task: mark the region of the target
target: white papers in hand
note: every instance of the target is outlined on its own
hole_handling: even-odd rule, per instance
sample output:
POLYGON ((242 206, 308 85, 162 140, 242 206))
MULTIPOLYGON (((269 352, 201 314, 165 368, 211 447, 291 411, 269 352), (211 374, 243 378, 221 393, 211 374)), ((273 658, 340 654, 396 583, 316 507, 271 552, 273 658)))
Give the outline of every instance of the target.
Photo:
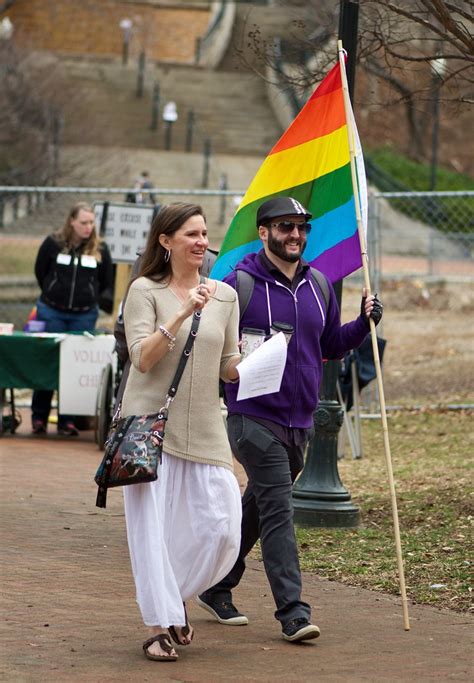
POLYGON ((237 366, 240 379, 237 400, 241 400, 278 392, 280 388, 287 357, 287 343, 284 335, 281 331, 265 342, 237 366))

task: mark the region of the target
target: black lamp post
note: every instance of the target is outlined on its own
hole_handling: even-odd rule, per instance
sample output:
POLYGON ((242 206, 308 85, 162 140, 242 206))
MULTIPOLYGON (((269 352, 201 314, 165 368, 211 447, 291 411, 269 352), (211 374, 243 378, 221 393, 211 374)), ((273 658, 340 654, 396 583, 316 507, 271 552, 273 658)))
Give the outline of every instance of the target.
POLYGON ((155 83, 153 87, 152 98, 152 111, 150 129, 157 131, 158 127, 160 92, 160 87, 158 83, 155 83))
POLYGON ((52 174, 53 178, 53 185, 57 185, 57 179, 59 175, 59 156, 61 137, 62 132, 64 125, 64 120, 62 116, 57 112, 55 112, 53 120, 53 170, 52 174))
POLYGON ((430 191, 434 191, 436 187, 436 179, 438 155, 439 137, 440 101, 440 92, 446 68, 446 59, 439 57, 430 61, 432 73, 433 93, 433 117, 432 140, 431 170, 430 175, 430 191))
POLYGON ((128 63, 129 49, 129 44, 132 30, 133 22, 129 18, 125 18, 120 21, 119 25, 122 31, 123 40, 122 43, 122 63, 125 67, 128 63))
POLYGON ((211 154, 211 142, 210 138, 205 138, 203 148, 203 171, 202 182, 201 184, 202 188, 207 188, 209 183, 210 160, 211 154))
MULTIPOLYGON (((303 526, 324 527, 356 527, 359 522, 359 509, 352 503, 350 494, 343 485, 338 472, 337 459, 338 435, 343 422, 343 411, 338 401, 336 388, 340 365, 338 361, 328 361, 324 369, 319 405, 314 415, 315 437, 309 442, 305 468, 295 484, 293 491, 294 517, 295 523, 303 526)), ((340 0, 340 13, 339 36, 348 54, 346 69, 351 100, 353 96, 355 78, 355 62, 357 42, 358 2, 351 0, 340 0)), ((340 308, 342 294, 342 280, 334 286, 340 308)))
POLYGON ((137 82, 136 97, 143 97, 144 89, 144 81, 145 69, 146 55, 144 49, 140 53, 138 63, 137 82))
POLYGON ((192 150, 193 133, 195 117, 193 109, 189 109, 187 117, 186 133, 185 150, 187 152, 191 152, 192 150))

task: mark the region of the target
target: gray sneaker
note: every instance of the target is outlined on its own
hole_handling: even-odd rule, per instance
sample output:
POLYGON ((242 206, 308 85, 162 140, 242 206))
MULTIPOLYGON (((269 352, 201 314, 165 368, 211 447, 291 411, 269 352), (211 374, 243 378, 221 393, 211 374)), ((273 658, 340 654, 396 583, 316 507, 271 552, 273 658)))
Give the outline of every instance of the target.
POLYGON ((224 624, 237 626, 238 625, 248 625, 248 618, 237 610, 231 601, 220 598, 210 598, 202 594, 195 599, 199 605, 213 616, 219 623, 224 624))

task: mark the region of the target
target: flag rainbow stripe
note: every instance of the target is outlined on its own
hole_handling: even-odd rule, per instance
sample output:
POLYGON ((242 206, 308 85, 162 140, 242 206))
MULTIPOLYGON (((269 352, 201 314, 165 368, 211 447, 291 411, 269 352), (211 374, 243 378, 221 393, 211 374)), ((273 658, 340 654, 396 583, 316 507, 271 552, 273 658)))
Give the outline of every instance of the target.
POLYGON ((242 257, 261 248, 256 226, 256 212, 261 203, 276 196, 291 196, 301 202, 312 214, 312 226, 304 256, 307 261, 324 272, 333 282, 347 275, 361 266, 361 259, 351 175, 349 142, 340 67, 337 63, 316 89, 301 111, 267 156, 247 190, 226 234, 211 275, 218 279, 224 278, 242 257))

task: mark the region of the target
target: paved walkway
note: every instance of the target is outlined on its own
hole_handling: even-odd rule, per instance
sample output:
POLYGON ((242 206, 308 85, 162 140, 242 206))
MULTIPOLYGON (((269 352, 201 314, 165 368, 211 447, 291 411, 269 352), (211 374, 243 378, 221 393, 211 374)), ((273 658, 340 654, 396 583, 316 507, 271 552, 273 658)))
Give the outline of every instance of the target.
POLYGON ((323 580, 308 574, 304 575, 304 596, 313 604, 314 620, 323 630, 319 640, 297 645, 286 643, 280 638, 278 625, 273 616, 274 606, 261 563, 251 560, 242 585, 235 595, 236 604, 249 616, 250 624, 244 627, 226 627, 213 622, 203 610, 191 602, 189 612, 197 633, 191 647, 180 649, 180 662, 163 664, 145 660, 140 647, 145 635, 136 605, 126 542, 121 491, 110 491, 107 511, 95 509, 96 487, 92 479, 101 456, 90 432, 83 432, 77 440, 60 440, 55 434, 45 439, 29 436, 27 424, 14 435, 0 436, 3 565, 2 570, 3 626, 0 677, 5 682, 60 681, 102 682, 191 681, 206 683, 230 681, 290 681, 351 682, 473 680, 468 642, 472 621, 467 616, 422 606, 410 606, 411 632, 403 631, 400 601, 393 597, 323 580))

